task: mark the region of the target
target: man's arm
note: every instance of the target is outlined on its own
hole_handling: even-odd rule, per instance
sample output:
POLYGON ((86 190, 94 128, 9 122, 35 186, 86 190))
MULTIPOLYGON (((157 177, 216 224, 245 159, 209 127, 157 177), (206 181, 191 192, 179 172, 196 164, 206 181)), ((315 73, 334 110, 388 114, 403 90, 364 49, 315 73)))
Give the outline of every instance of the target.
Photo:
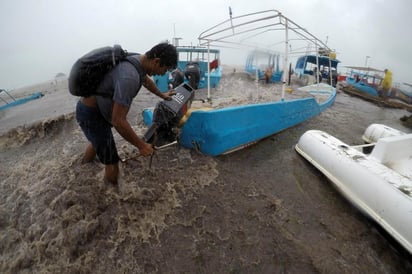
POLYGON ((163 99, 170 100, 173 95, 177 93, 176 92, 172 90, 167 91, 169 92, 163 93, 158 89, 158 88, 154 82, 147 74, 143 80, 143 86, 151 92, 159 97, 163 99))
POLYGON ((135 146, 139 149, 139 153, 144 156, 151 155, 153 152, 153 147, 149 144, 140 139, 132 128, 130 124, 126 119, 129 108, 121 105, 114 101, 112 115, 112 125, 126 141, 130 142, 131 144, 135 146))

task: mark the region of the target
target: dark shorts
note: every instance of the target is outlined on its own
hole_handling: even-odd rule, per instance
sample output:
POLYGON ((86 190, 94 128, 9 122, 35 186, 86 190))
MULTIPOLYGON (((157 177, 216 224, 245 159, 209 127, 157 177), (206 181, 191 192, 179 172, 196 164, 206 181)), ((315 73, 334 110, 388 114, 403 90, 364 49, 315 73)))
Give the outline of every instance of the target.
POLYGON ((111 164, 115 164, 119 162, 119 158, 115 142, 113 137, 111 125, 104 119, 97 108, 92 108, 85 105, 79 100, 76 107, 76 118, 78 123, 86 137, 93 146, 96 151, 97 156, 102 163, 106 165, 111 164))

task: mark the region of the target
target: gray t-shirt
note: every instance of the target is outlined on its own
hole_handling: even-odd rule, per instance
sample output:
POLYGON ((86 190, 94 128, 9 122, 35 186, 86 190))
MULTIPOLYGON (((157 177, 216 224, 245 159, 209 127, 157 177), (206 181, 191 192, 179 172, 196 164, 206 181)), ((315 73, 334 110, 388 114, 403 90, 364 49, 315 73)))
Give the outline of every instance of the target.
MULTIPOLYGON (((146 75, 141 66, 140 74, 132 64, 127 61, 123 61, 114 68, 108 73, 107 73, 96 91, 99 93, 113 95, 112 97, 96 96, 98 108, 105 119, 111 124, 112 118, 113 101, 114 101, 123 106, 130 107, 134 98, 138 93, 141 87, 143 78, 146 75)), ((131 57, 138 59, 138 55, 136 55, 131 57)))

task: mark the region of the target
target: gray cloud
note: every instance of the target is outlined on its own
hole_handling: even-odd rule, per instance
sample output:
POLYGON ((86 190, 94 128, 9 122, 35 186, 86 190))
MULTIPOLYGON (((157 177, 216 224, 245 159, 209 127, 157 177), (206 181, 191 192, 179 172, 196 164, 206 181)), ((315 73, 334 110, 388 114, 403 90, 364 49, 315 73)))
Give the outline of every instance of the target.
MULTIPOLYGON (((382 0, 345 1, 299 0, 263 0, 259 1, 241 0, 234 1, 224 0, 197 1, 181 0, 136 1, 128 0, 74 0, 70 1, 54 0, 16 0, 0 2, 0 34, 2 38, 0 45, 0 88, 12 89, 51 79, 59 72, 68 74, 72 64, 79 56, 96 47, 110 45, 117 43, 128 49, 143 52, 159 41, 172 38, 175 28, 177 37, 183 37, 182 44, 196 44, 198 35, 204 30, 229 17, 227 8, 231 5, 234 15, 268 9, 277 9, 300 25, 304 27, 321 39, 328 37, 328 45, 336 50, 343 65, 363 66, 367 55, 372 57, 368 60, 370 66, 382 69, 387 67, 393 71, 395 81, 412 82, 411 69, 412 56, 410 51, 412 18, 409 13, 412 9, 412 4, 407 0, 386 1, 382 0)), ((238 55, 223 51, 222 61, 230 64, 234 62, 242 64, 245 60, 238 55)))

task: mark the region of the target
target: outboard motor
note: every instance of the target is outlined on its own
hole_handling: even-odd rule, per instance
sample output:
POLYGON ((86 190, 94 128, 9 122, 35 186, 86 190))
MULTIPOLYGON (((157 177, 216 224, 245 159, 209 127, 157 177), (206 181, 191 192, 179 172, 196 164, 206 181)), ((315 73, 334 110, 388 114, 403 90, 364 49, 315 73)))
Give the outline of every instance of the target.
POLYGON ((194 62, 191 62, 187 63, 185 71, 185 77, 189 80, 189 84, 193 89, 197 90, 200 80, 200 68, 198 63, 194 62))
POLYGON ((171 72, 170 75, 169 81, 168 86, 169 84, 169 89, 173 89, 180 85, 184 82, 184 75, 181 69, 179 68, 177 68, 171 72))
POLYGON ((161 146, 177 140, 178 134, 178 125, 181 119, 186 113, 189 108, 194 97, 194 89, 187 84, 184 83, 174 89, 176 94, 172 96, 172 100, 163 100, 157 104, 153 112, 152 124, 148 130, 144 135, 143 139, 147 142, 152 144, 155 146, 161 146))

